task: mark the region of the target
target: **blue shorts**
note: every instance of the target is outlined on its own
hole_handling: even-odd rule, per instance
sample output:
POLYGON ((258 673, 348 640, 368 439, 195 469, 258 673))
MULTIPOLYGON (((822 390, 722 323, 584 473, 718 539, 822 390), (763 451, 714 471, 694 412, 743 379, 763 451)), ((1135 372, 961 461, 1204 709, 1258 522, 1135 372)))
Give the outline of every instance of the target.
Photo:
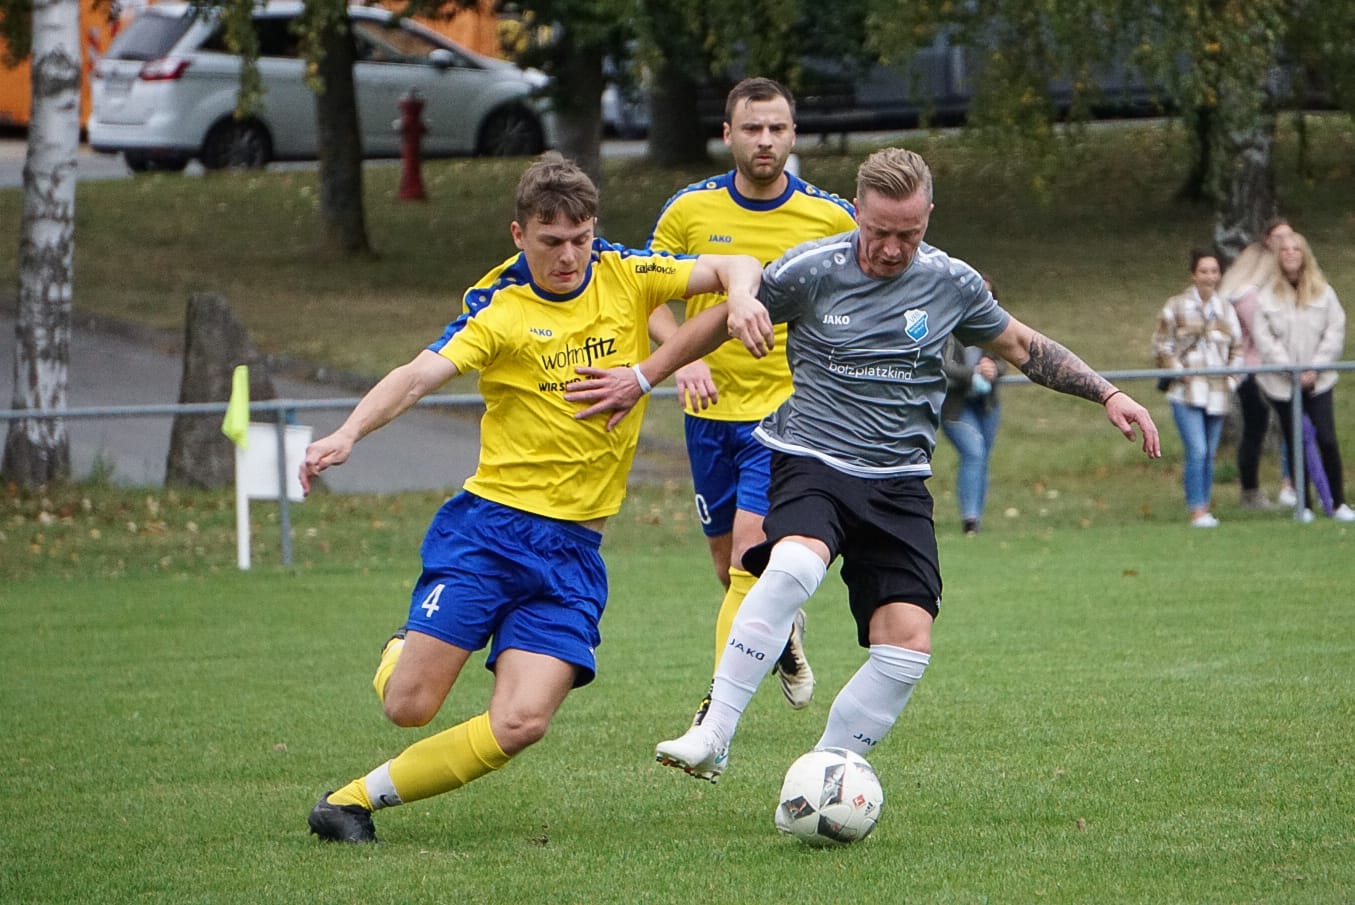
POLYGON ((768 494, 771 466, 771 450, 754 438, 753 432, 759 422, 736 422, 718 421, 686 415, 685 420, 686 441, 695 492, 695 503, 704 534, 709 538, 732 533, 736 508, 764 517, 769 509, 768 494))
POLYGON ((421 548, 423 571, 412 593, 407 629, 427 634, 466 650, 480 650, 493 638, 486 666, 492 670, 500 653, 509 648, 549 655, 576 667, 575 688, 591 682, 596 672, 595 648, 600 644, 599 624, 607 598, 607 574, 600 552, 601 534, 576 524, 535 515, 462 492, 445 503, 433 518, 421 548))

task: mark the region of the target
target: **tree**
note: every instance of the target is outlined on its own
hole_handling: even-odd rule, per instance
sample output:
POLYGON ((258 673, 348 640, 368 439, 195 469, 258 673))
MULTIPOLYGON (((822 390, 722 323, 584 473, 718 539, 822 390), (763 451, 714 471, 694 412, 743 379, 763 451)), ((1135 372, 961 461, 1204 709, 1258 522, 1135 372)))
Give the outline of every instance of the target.
MULTIPOLYGON (((306 61, 308 84, 315 96, 319 151, 318 174, 322 243, 327 252, 336 256, 371 255, 372 249, 366 230, 363 196, 363 154, 353 75, 355 48, 346 13, 347 0, 306 0, 293 28, 299 32, 301 54, 306 61)), ((242 57, 237 117, 245 117, 258 107, 263 95, 257 67, 259 45, 253 22, 254 0, 223 0, 220 10, 227 47, 242 57)))
POLYGON ((302 50, 311 66, 311 86, 316 95, 317 128, 319 145, 318 175, 320 187, 319 198, 325 246, 330 251, 345 254, 368 254, 372 251, 366 230, 363 191, 363 153, 354 79, 355 47, 350 30, 345 0, 308 0, 298 23, 302 29, 302 50))
POLYGON ((1303 104, 1312 88, 1320 87, 1347 112, 1355 112, 1355 64, 1349 49, 1355 39, 1355 13, 1350 4, 1308 0, 1184 0, 1178 3, 1145 4, 1124 0, 976 0, 936 5, 915 0, 872 0, 872 46, 890 61, 904 60, 942 30, 975 50, 982 62, 971 117, 977 123, 1048 135, 1053 118, 1064 114, 1050 102, 1048 87, 1054 79, 1065 79, 1073 94, 1067 116, 1081 120, 1101 98, 1097 75, 1122 66, 1139 72, 1147 84, 1160 86, 1164 108, 1179 110, 1194 139, 1195 164, 1184 194, 1207 198, 1215 207, 1215 246, 1226 262, 1258 235, 1277 210, 1272 150, 1277 112, 1285 104, 1303 104))
MULTIPOLYGON (((633 22, 633 0, 528 0, 516 5, 517 41, 509 48, 517 63, 538 67, 553 77, 551 93, 559 123, 560 149, 600 182, 601 102, 604 58, 619 51, 633 22)), ((334 254, 371 254, 363 206, 362 150, 353 79, 354 45, 345 12, 347 0, 305 0, 297 23, 316 106, 321 151, 319 161, 320 209, 325 247, 334 254)), ((246 115, 260 98, 256 65, 259 50, 249 17, 255 0, 225 0, 226 45, 243 57, 239 115, 246 115)), ((399 14, 450 18, 464 10, 485 8, 485 0, 406 0, 399 14)))
POLYGON ((605 85, 604 60, 624 54, 628 40, 632 38, 639 9, 635 0, 525 0, 515 4, 515 27, 505 44, 509 56, 521 65, 535 67, 552 77, 550 92, 560 135, 559 150, 585 170, 596 183, 601 185, 600 149, 602 132, 601 98, 605 85))
POLYGON ((1206 0, 1155 8, 1139 18, 1140 47, 1152 47, 1156 51, 1139 53, 1146 73, 1167 86, 1180 105, 1181 113, 1196 139, 1193 148, 1196 164, 1182 193, 1215 202, 1215 246, 1226 264, 1261 233, 1278 212, 1272 153, 1278 107, 1285 98, 1276 78, 1287 28, 1288 0, 1206 0), (1190 66, 1180 66, 1179 59, 1191 60, 1190 66))
POLYGON ((865 48, 867 0, 842 0, 830 5, 808 0, 753 0, 741 4, 716 0, 641 0, 642 15, 636 20, 640 38, 639 58, 651 76, 651 109, 663 114, 652 118, 649 139, 649 159, 664 166, 705 161, 708 133, 701 121, 700 95, 713 91, 723 100, 723 90, 744 75, 760 75, 778 79, 796 93, 804 89, 804 59, 815 57, 840 67, 844 78, 859 75, 872 60, 865 48))
MULTIPOLYGON (((72 309, 76 159, 79 137, 81 63, 78 0, 35 0, 28 16, 22 15, 22 5, 6 1, 4 24, 12 48, 32 47, 32 107, 24 172, 24 201, 20 229, 19 276, 13 409, 66 409, 72 309), (25 22, 31 22, 31 45, 17 32, 25 22)), ((64 422, 59 419, 25 419, 10 422, 0 473, 23 486, 37 486, 70 478, 70 450, 64 422)))

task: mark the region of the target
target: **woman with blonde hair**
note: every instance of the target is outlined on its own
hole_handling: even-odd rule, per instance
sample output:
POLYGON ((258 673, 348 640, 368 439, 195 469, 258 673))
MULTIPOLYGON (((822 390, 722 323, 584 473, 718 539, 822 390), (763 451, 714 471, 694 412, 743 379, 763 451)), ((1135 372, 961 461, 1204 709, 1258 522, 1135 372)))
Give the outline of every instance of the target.
MULTIPOLYGON (((1258 297, 1254 325, 1254 340, 1263 364, 1322 364, 1340 360, 1345 336, 1345 314, 1335 292, 1325 279, 1305 238, 1296 232, 1281 238, 1276 245, 1277 272, 1258 297)), ((1333 408, 1333 391, 1338 372, 1308 368, 1299 374, 1301 410, 1311 419, 1322 464, 1331 492, 1334 519, 1345 522, 1355 521, 1355 512, 1345 503, 1342 462, 1335 427, 1333 408)), ((1283 440, 1293 463, 1303 451, 1290 448, 1293 441, 1292 379, 1289 373, 1258 373, 1258 383, 1281 420, 1283 440)), ((1308 481, 1304 481, 1302 521, 1313 520, 1308 481)))

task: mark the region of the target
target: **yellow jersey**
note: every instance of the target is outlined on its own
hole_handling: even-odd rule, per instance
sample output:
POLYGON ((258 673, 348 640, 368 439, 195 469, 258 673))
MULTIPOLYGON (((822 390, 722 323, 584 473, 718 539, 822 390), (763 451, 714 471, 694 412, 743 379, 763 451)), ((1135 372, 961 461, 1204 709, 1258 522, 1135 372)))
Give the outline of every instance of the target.
POLYGON ((646 358, 650 351, 646 320, 656 307, 684 294, 697 259, 619 247, 597 238, 583 283, 567 297, 549 293, 534 284, 524 255, 518 254, 489 272, 463 295, 463 312, 428 349, 445 357, 463 374, 475 369, 487 408, 481 423, 480 459, 475 473, 464 483, 464 489, 486 499, 527 512, 568 521, 585 521, 617 513, 623 499, 647 400, 643 399, 611 432, 605 431, 606 416, 575 420, 581 404, 565 402, 563 394, 570 383, 580 379, 574 368, 629 366, 646 358))
MULTIPOLYGON (((754 200, 742 196, 735 188, 733 171, 685 187, 669 199, 662 210, 646 246, 652 250, 681 254, 747 254, 766 265, 803 242, 851 231, 856 227, 852 204, 789 173, 787 189, 776 199, 754 200)), ((778 407, 791 394, 792 384, 786 357, 786 324, 777 324, 775 351, 762 359, 754 359, 738 341, 730 340, 703 359, 708 365, 720 397, 718 403, 705 410, 687 408, 689 415, 721 421, 758 421, 778 407)), ((685 302, 687 319, 725 300, 722 293, 696 295, 685 302)))

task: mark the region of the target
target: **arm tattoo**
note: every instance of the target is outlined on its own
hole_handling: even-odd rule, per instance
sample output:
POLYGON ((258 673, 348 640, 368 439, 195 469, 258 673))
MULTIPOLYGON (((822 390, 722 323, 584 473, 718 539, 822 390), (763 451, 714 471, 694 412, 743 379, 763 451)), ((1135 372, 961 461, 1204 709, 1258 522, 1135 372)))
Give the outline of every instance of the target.
POLYGON ((1019 368, 1033 382, 1052 389, 1100 403, 1114 388, 1106 379, 1102 377, 1064 346, 1039 333, 1035 333, 1030 343, 1028 361, 1019 368))

